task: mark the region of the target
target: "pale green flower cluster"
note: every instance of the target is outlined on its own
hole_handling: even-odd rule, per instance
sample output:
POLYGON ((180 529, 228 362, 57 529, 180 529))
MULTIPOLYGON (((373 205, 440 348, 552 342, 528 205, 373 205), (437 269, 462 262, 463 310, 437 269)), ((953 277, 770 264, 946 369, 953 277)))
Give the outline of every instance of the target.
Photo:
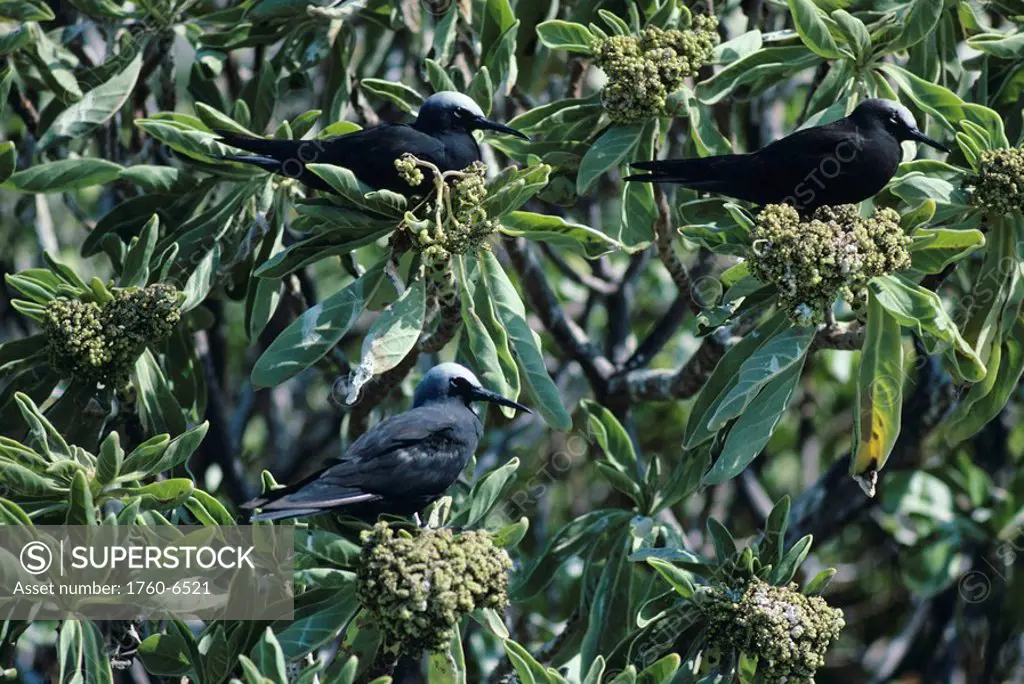
POLYGON ((507 605, 508 572, 511 568, 511 561, 506 551, 496 546, 485 531, 467 531, 456 535, 449 529, 394 530, 385 522, 378 522, 373 529, 363 532, 361 560, 357 573, 359 599, 386 636, 388 645, 398 645, 404 653, 415 654, 425 650, 435 652, 444 651, 453 636, 453 628, 463 616, 481 608, 504 609, 507 605))
POLYGON ((626 124, 665 114, 668 96, 680 88, 685 78, 696 75, 699 69, 711 61, 714 49, 718 45, 717 18, 698 14, 689 29, 684 30, 649 27, 643 30, 639 36, 612 36, 598 42, 594 49, 595 63, 608 75, 608 82, 602 93, 602 102, 614 122, 626 124))
POLYGON ((713 585, 700 588, 694 599, 708 626, 708 643, 711 651, 739 651, 758 658, 758 674, 769 684, 790 684, 812 682, 816 670, 823 666, 826 651, 838 638, 845 625, 842 611, 831 607, 820 597, 802 595, 796 583, 785 587, 774 586, 754 577, 747 582, 733 585, 713 585))
POLYGON ((60 297, 49 302, 46 307, 44 325, 50 365, 59 375, 87 383, 119 388, 128 384, 130 375, 136 361, 147 345, 167 338, 180 319, 180 296, 178 290, 168 285, 156 284, 143 288, 114 289, 112 299, 101 305, 94 302, 60 297))
POLYGON ((841 295, 854 307, 862 306, 866 283, 873 277, 906 269, 912 263, 907 248, 913 240, 901 230, 898 212, 888 208, 876 210, 871 217, 861 217, 855 204, 819 208, 809 220, 802 220, 796 209, 788 205, 767 205, 757 217, 748 258, 751 274, 763 283, 774 285, 778 290, 782 304, 797 325, 809 325, 821 322, 837 297, 841 295))
POLYGON ((978 174, 972 181, 971 194, 972 205, 994 215, 1002 215, 1008 213, 1024 214, 1024 147, 982 151, 981 155, 978 174))

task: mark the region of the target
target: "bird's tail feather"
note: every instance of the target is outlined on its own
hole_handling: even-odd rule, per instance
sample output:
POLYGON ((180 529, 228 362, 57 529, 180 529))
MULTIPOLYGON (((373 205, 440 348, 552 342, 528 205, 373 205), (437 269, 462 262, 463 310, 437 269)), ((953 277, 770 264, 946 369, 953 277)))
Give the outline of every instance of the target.
POLYGON ((673 182, 687 185, 696 189, 713 189, 712 185, 732 177, 743 169, 740 160, 746 155, 721 155, 712 157, 674 160, 657 160, 631 163, 632 168, 652 172, 647 174, 636 174, 625 177, 626 181, 647 182, 673 182))
POLYGON ((214 158, 221 160, 248 164, 257 166, 267 171, 275 173, 280 172, 281 168, 281 162, 270 157, 255 155, 215 155, 214 158))

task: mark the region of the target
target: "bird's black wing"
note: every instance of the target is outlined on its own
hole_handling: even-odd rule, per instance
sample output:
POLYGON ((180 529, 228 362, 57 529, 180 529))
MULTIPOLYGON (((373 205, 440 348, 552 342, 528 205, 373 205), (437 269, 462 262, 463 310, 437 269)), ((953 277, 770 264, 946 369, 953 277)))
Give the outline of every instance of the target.
POLYGON ((278 140, 245 136, 228 131, 217 130, 218 134, 226 144, 254 153, 255 156, 225 156, 227 160, 253 164, 272 172, 297 177, 304 183, 317 189, 330 189, 318 177, 305 169, 305 164, 316 163, 330 164, 348 168, 363 182, 375 188, 406 192, 410 188, 398 177, 393 161, 408 152, 447 170, 446 148, 439 140, 410 126, 402 124, 383 124, 378 126, 347 134, 323 139, 295 140, 278 140))
POLYGON ((453 415, 452 410, 469 411, 463 407, 441 405, 420 407, 384 420, 354 442, 339 462, 294 485, 270 492, 243 505, 246 509, 263 508, 262 519, 310 514, 348 505, 376 501, 384 498, 397 499, 439 494, 454 482, 464 466, 463 458, 474 451, 479 434, 477 429, 453 415))

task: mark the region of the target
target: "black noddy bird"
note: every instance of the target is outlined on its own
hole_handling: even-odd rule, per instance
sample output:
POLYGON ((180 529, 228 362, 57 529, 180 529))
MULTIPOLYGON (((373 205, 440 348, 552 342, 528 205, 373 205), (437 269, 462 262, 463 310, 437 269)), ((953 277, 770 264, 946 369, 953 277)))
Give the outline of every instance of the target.
POLYGON ((866 99, 849 116, 826 125, 800 130, 750 154, 731 154, 701 158, 639 162, 631 166, 651 173, 628 176, 627 181, 675 183, 691 189, 716 193, 762 205, 780 203, 790 204, 806 215, 825 205, 856 204, 877 194, 894 175, 903 155, 901 141, 918 141, 948 153, 948 148, 920 131, 911 112, 899 102, 881 99, 866 99))
MULTIPOLYGON (((348 134, 322 139, 298 140, 282 140, 251 137, 225 130, 216 131, 225 144, 254 153, 250 155, 219 155, 219 159, 255 165, 268 171, 297 179, 309 188, 327 191, 332 190, 323 180, 304 167, 309 163, 325 163, 349 168, 359 180, 375 189, 386 189, 409 195, 417 190, 400 178, 393 162, 407 152, 437 166, 441 171, 460 170, 481 159, 479 146, 472 134, 474 130, 490 130, 530 140, 526 135, 510 127, 486 118, 478 105, 469 96, 453 91, 444 91, 432 95, 423 103, 413 124, 383 124, 348 134)), ((427 169, 422 170, 429 183, 433 178, 427 169)))
POLYGON ((415 514, 440 497, 455 482, 475 451, 483 431, 483 424, 470 406, 473 401, 487 401, 530 413, 527 407, 484 388, 472 372, 457 363, 441 363, 426 373, 414 392, 412 410, 385 419, 355 440, 338 462, 296 484, 269 492, 244 504, 243 509, 262 509, 250 521, 286 519, 320 514, 334 510, 371 521, 382 513, 401 515, 415 514))

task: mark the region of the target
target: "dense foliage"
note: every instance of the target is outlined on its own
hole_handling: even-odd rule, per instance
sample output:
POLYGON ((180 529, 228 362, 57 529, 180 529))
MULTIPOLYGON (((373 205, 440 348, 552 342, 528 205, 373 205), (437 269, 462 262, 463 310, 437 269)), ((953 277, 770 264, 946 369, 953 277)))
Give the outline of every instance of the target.
POLYGON ((1024 585, 1017 556, 1024 539, 1024 435, 1021 427, 1024 340, 1024 2, 960 0, 458 0, 245 0, 5 0, 0 3, 0 264, 0 521, 7 525, 245 524, 239 505, 256 494, 312 474, 380 419, 408 409, 414 383, 439 359, 469 366, 488 389, 531 406, 533 415, 488 409, 483 443, 458 484, 423 513, 426 530, 397 519, 375 527, 332 515, 281 523, 297 529, 294 621, 2 622, 0 652, 6 677, 76 681, 309 682, 706 682, 1021 681, 1024 677, 1024 585), (950 154, 905 143, 903 164, 877 198, 804 216, 784 205, 761 207, 679 188, 621 181, 632 161, 752 151, 793 130, 838 120, 869 96, 901 101, 950 154), (530 135, 530 140, 484 132, 483 162, 447 173, 410 154, 395 161, 409 192, 370 189, 349 169, 316 161, 320 141, 388 121, 411 120, 430 93, 451 90, 469 95, 485 114, 530 135), (331 193, 234 161, 215 131, 309 141, 308 168, 331 193))

